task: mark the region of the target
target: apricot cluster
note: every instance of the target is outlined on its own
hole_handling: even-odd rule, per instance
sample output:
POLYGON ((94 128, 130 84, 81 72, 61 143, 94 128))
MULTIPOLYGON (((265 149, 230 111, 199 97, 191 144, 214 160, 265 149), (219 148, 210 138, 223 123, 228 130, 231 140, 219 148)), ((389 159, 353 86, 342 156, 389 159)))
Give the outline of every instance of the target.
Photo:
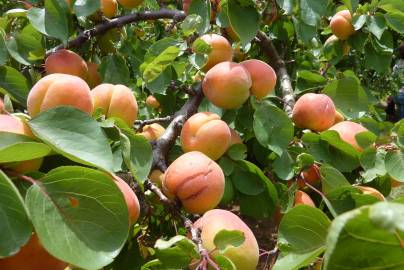
POLYGON ((349 10, 342 10, 338 12, 331 18, 330 25, 332 32, 338 39, 342 40, 346 40, 352 35, 356 32, 352 24, 352 16, 349 10))

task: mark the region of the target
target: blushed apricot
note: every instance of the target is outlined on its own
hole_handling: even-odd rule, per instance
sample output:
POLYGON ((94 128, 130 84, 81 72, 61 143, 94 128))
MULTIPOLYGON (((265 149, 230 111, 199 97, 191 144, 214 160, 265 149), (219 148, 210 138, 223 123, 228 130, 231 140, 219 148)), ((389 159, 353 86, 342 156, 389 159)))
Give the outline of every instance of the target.
POLYGON ((165 130, 165 128, 159 124, 157 123, 153 123, 153 124, 144 126, 140 135, 144 136, 148 141, 153 141, 157 140, 164 134, 165 130))
POLYGON ((363 150, 358 144, 355 137, 358 134, 362 132, 368 131, 366 128, 361 125, 354 122, 348 121, 344 121, 339 123, 338 123, 329 128, 329 130, 332 130, 337 131, 341 139, 347 143, 351 144, 356 150, 361 151, 363 150))
POLYGON ((381 201, 384 201, 385 199, 385 198, 381 192, 380 192, 376 189, 371 187, 363 186, 354 186, 358 189, 361 190, 363 194, 371 195, 372 196, 381 201))
POLYGON ((237 269, 248 270, 255 270, 258 264, 259 256, 259 247, 256 239, 250 228, 237 216, 230 211, 219 209, 214 209, 207 212, 199 219, 194 223, 194 227, 201 229, 201 238, 203 246, 210 252, 214 254, 219 252, 215 248, 214 241, 216 234, 222 230, 230 230, 228 231, 237 230, 243 232, 245 240, 241 245, 236 247, 232 246, 228 246, 223 253, 228 258, 233 262, 237 269))
POLYGON ((79 77, 70 75, 57 73, 45 76, 36 83, 29 92, 27 100, 27 106, 28 112, 31 117, 34 117, 41 112, 60 106, 71 106, 91 115, 93 111, 93 104, 90 93, 90 89, 86 82, 79 77))
POLYGON ((231 133, 230 129, 226 123, 220 119, 219 115, 208 112, 200 112, 190 117, 185 123, 181 131, 180 138, 182 148, 184 152, 198 151, 203 153, 213 160, 219 159, 227 150, 230 145, 231 139, 231 133))
POLYGON ((352 16, 349 10, 344 10, 337 12, 333 17, 330 22, 330 26, 333 33, 333 34, 341 40, 345 40, 355 33, 355 30, 352 24, 352 16))
POLYGON ((136 7, 137 7, 143 3, 143 0, 118 0, 119 4, 120 4, 127 9, 132 9, 136 7))
POLYGON ((55 270, 62 270, 66 268, 68 264, 55 258, 46 251, 41 244, 35 233, 30 239, 26 245, 22 247, 20 251, 16 255, 2 259, 0 259, 0 270, 40 270, 44 269, 55 270))
POLYGON ((137 118, 138 108, 137 102, 135 97, 131 90, 127 86, 122 85, 105 84, 107 83, 96 86, 91 92, 91 95, 93 99, 94 111, 101 107, 102 112, 107 118, 112 117, 121 119, 131 128, 137 118))
POLYGON ((240 107, 248 98, 250 94, 250 89, 252 85, 251 77, 249 73, 242 65, 231 62, 222 62, 213 67, 207 72, 202 84, 203 92, 208 100, 218 107, 225 109, 234 109, 240 107))
POLYGON ((160 103, 159 102, 154 96, 151 95, 146 98, 146 105, 152 108, 156 108, 155 109, 160 107, 160 103))
POLYGON ((293 121, 297 127, 310 129, 318 132, 326 130, 331 127, 334 123, 335 119, 335 107, 333 101, 328 96, 323 94, 307 93, 300 97, 297 101, 293 109, 292 118, 293 121))
POLYGON ((88 72, 88 68, 86 62, 79 55, 72 51, 64 49, 55 51, 47 57, 45 63, 45 68, 47 75, 57 73, 67 74, 77 76, 85 80, 87 79, 88 72))
POLYGON ((298 205, 302 204, 314 207, 316 207, 315 204, 308 194, 300 190, 297 190, 295 194, 294 204, 295 206, 298 205))
POLYGON ((277 81, 277 76, 275 72, 271 66, 260 60, 252 59, 239 63, 246 68, 249 73, 251 77, 252 82, 251 93, 259 100, 273 92, 277 81))
POLYGON ((342 51, 343 55, 347 55, 349 53, 350 47, 347 43, 347 42, 340 40, 334 35, 332 35, 325 41, 324 46, 334 45, 332 44, 336 43, 341 42, 342 47, 342 51))
POLYGON ((297 183, 299 188, 302 188, 306 186, 305 183, 306 182, 311 185, 315 185, 320 182, 321 178, 319 168, 319 166, 315 164, 313 164, 307 169, 302 172, 302 176, 304 177, 304 182, 303 179, 299 176, 297 179, 297 183))
POLYGON ((236 144, 241 144, 243 143, 241 138, 239 134, 234 129, 230 128, 231 135, 230 146, 236 144))
POLYGON ((200 39, 211 46, 211 50, 208 55, 208 59, 203 68, 204 71, 207 71, 217 64, 222 62, 231 61, 233 56, 233 51, 231 46, 227 39, 219 35, 215 34, 205 34, 198 39, 200 39))
POLYGON ((120 178, 116 176, 114 176, 114 181, 117 185, 123 194, 125 201, 127 205, 129 216, 129 221, 130 225, 133 225, 138 220, 140 213, 140 205, 137 197, 133 190, 130 187, 125 181, 120 178))
POLYGON ((108 18, 112 18, 116 16, 118 9, 118 4, 116 0, 101 0, 101 10, 104 16, 108 18))
POLYGON ((223 195, 225 182, 223 172, 219 165, 201 152, 193 151, 184 154, 177 158, 167 169, 163 183, 163 190, 165 194, 171 194, 179 199, 186 211, 190 213, 201 214, 217 206, 219 203, 223 195))
POLYGON ((91 89, 97 86, 102 83, 102 80, 100 75, 98 71, 98 64, 90 62, 87 62, 88 72, 88 74, 87 81, 91 89))

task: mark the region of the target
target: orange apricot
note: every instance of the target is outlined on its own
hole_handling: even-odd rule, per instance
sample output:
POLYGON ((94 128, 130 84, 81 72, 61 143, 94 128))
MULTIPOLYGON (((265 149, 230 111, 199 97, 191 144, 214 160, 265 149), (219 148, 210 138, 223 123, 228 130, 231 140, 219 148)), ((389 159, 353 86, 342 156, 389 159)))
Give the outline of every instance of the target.
POLYGON ((118 4, 116 0, 101 0, 101 11, 105 17, 110 18, 111 18, 115 17, 118 11, 118 4))
POLYGON ((217 160, 226 152, 230 145, 231 139, 231 133, 230 129, 226 123, 220 119, 220 116, 216 114, 208 112, 200 112, 190 117, 185 123, 181 131, 180 138, 182 148, 184 152, 199 151, 203 153, 213 160, 217 160))
POLYGON ((65 74, 74 75, 79 77, 83 79, 87 79, 88 72, 88 68, 86 62, 79 55, 72 51, 64 49, 62 49, 52 53, 46 58, 45 65, 45 70, 47 74, 61 73, 65 74))
POLYGON ((101 76, 100 75, 98 71, 98 64, 90 62, 87 62, 88 70, 88 74, 87 81, 91 89, 101 84, 102 82, 101 76))
POLYGON ((252 85, 251 77, 249 73, 242 65, 231 62, 222 62, 213 67, 207 72, 202 84, 203 92, 208 100, 218 107, 225 109, 234 109, 240 107, 248 98, 250 94, 250 89, 252 85))
POLYGON ((132 91, 127 87, 123 85, 116 85, 104 83, 97 86, 91 91, 91 95, 93 99, 94 111, 101 108, 102 112, 107 118, 112 117, 121 119, 131 128, 137 118, 138 111, 138 107, 136 99, 132 91))
POLYGON ((231 138, 230 142, 230 146, 236 144, 241 144, 243 143, 241 138, 239 134, 234 129, 230 128, 231 138))
POLYGON ((306 186, 305 183, 306 182, 311 185, 315 185, 320 182, 321 178, 319 168, 319 166, 315 164, 313 164, 307 169, 302 172, 302 176, 304 177, 304 182, 303 179, 299 176, 297 179, 297 183, 299 188, 302 188, 306 186))
POLYGON ((160 107, 160 103, 159 102, 154 96, 151 95, 146 98, 146 105, 152 108, 156 108, 155 109, 160 107))
POLYGON ((358 189, 361 190, 363 194, 371 195, 372 196, 381 201, 384 201, 385 199, 385 198, 381 192, 380 192, 376 189, 371 187, 363 186, 354 186, 358 189))
POLYGON ((231 46, 227 39, 222 36, 215 34, 205 34, 198 39, 200 39, 211 46, 211 50, 208 54, 208 59, 204 66, 203 65, 203 70, 206 71, 210 70, 212 67, 219 63, 227 61, 231 61, 233 57, 233 51, 231 46))
POLYGON ((298 205, 302 204, 314 207, 316 207, 315 204, 308 194, 300 190, 297 190, 295 194, 294 204, 295 206, 298 205))
POLYGON ((343 55, 347 55, 349 53, 350 47, 347 43, 347 42, 340 40, 334 35, 332 35, 325 41, 324 46, 333 45, 335 43, 342 42, 342 51, 343 55))
POLYGON ((223 171, 217 163, 202 153, 201 152, 193 151, 184 154, 177 158, 167 169, 162 186, 165 194, 171 194, 179 199, 182 203, 184 209, 190 213, 201 214, 217 206, 223 196, 225 183, 223 171))
POLYGON ((129 216, 129 224, 132 225, 138 220, 140 213, 140 205, 137 197, 133 190, 130 187, 125 181, 120 178, 116 176, 114 176, 114 181, 121 191, 124 197, 125 201, 127 205, 129 216))
POLYGON ((355 33, 355 30, 352 24, 352 16, 349 10, 343 10, 338 12, 333 16, 333 17, 330 22, 330 26, 333 34, 341 40, 345 40, 355 33))
POLYGON ((344 116, 340 113, 341 112, 336 111, 335 116, 334 124, 336 124, 345 120, 344 116))
POLYGON ((256 239, 250 228, 237 216, 230 211, 219 209, 214 209, 207 212, 199 219, 194 223, 194 227, 201 229, 201 236, 202 244, 207 250, 213 254, 220 253, 216 249, 214 242, 216 234, 222 230, 235 230, 243 232, 245 240, 240 246, 228 246, 222 254, 229 258, 235 265, 236 269, 249 270, 254 270, 257 268, 259 257, 259 247, 256 239))
POLYGON ((157 140, 164 134, 165 130, 165 128, 159 124, 157 123, 153 123, 153 124, 144 126, 140 135, 144 136, 148 141, 153 141, 157 140))
POLYGON ((344 121, 336 124, 329 128, 329 130, 333 130, 337 132, 342 140, 349 144, 351 144, 356 150, 360 151, 364 150, 358 144, 355 137, 358 134, 362 132, 368 131, 366 128, 359 124, 354 122, 348 121, 344 121))
POLYGON ((29 92, 27 100, 27 106, 28 112, 31 117, 34 117, 41 112, 60 106, 71 106, 91 115, 93 111, 93 103, 91 98, 90 89, 87 83, 79 77, 66 74, 60 74, 58 73, 45 76, 36 83, 29 92))
POLYGON ((250 74, 252 81, 251 93, 259 100, 273 92, 277 81, 277 76, 275 72, 271 66, 260 60, 252 59, 239 63, 244 66, 250 74))
POLYGON ((132 9, 137 7, 141 5, 143 2, 143 0, 118 0, 119 4, 121 4, 124 8, 128 9, 132 9))
POLYGON ((293 121, 297 127, 310 129, 318 132, 326 130, 331 127, 334 123, 335 117, 335 107, 333 101, 328 96, 323 94, 307 93, 300 97, 297 101, 293 109, 292 118, 293 121))

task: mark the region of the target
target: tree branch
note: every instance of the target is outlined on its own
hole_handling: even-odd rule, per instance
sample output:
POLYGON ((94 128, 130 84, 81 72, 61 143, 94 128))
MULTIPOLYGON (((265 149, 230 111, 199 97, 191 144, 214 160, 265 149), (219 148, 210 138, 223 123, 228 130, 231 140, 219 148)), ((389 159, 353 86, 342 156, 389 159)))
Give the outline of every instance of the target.
POLYGON ((282 91, 282 96, 284 107, 284 111, 291 117, 293 109, 295 102, 295 100, 293 92, 292 81, 287 71, 285 63, 283 59, 279 55, 277 51, 270 38, 263 32, 259 31, 257 35, 259 45, 264 53, 266 53, 269 59, 269 63, 276 71, 278 78, 280 82, 280 87, 282 91))
POLYGON ((169 121, 173 120, 173 116, 166 116, 166 117, 150 119, 142 120, 137 120, 135 121, 135 125, 137 125, 137 130, 141 130, 144 126, 156 123, 162 123, 171 122, 169 121))
POLYGON ((96 25, 92 28, 84 31, 75 38, 71 40, 65 45, 62 44, 46 52, 47 55, 57 50, 65 48, 67 49, 69 48, 78 47, 90 39, 95 36, 100 35, 114 28, 119 28, 131 23, 148 20, 168 19, 172 19, 177 22, 179 22, 185 19, 186 15, 183 11, 175 10, 162 9, 157 11, 151 11, 137 12, 127 15, 115 18, 101 23, 96 25))
POLYGON ((203 98, 203 94, 201 84, 199 84, 196 90, 194 95, 190 96, 186 103, 182 107, 179 111, 174 114, 173 121, 170 123, 165 132, 153 145, 153 161, 152 168, 161 170, 163 173, 167 168, 167 159, 166 159, 168 152, 180 133, 182 126, 189 117, 196 113, 201 102, 203 98))

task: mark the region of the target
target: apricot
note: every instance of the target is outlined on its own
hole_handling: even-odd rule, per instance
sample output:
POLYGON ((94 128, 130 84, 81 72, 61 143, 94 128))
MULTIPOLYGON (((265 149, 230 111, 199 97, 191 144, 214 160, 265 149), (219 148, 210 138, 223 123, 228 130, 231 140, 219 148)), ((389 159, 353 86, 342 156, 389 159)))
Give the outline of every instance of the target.
POLYGON ((356 186, 357 189, 361 190, 363 194, 370 195, 381 201, 384 201, 385 199, 385 198, 381 192, 380 192, 376 189, 371 187, 363 186, 356 186))
POLYGON ((343 55, 347 55, 349 53, 350 47, 346 42, 338 39, 339 38, 334 35, 332 35, 325 41, 324 46, 333 45, 335 43, 342 42, 342 51, 343 55))
POLYGON ((396 179, 392 177, 391 178, 391 186, 394 188, 398 187, 403 185, 404 183, 399 181, 396 179))
POLYGON ((152 108, 155 108, 156 109, 160 107, 160 103, 159 102, 154 96, 151 95, 146 98, 146 105, 152 108))
POLYGON ((252 82, 251 93, 259 100, 273 92, 277 81, 277 76, 275 72, 271 66, 260 60, 252 59, 239 63, 244 66, 250 74, 252 82))
MULTIPOLYGON (((13 133, 30 137, 35 138, 30 129, 28 125, 22 120, 16 117, 9 115, 0 115, 0 132, 6 132, 13 133)), ((44 159, 41 158, 19 162, 3 164, 4 167, 7 167, 18 173, 23 174, 34 171, 37 171, 41 166, 44 159)))
POLYGON ((361 125, 354 122, 348 121, 343 121, 332 126, 329 130, 333 130, 337 132, 342 140, 349 144, 351 144, 356 150, 361 151, 363 150, 358 144, 355 137, 358 134, 362 132, 368 131, 366 128, 361 125))
POLYGON ((68 265, 68 264, 55 258, 46 251, 41 244, 37 236, 33 234, 27 244, 21 248, 19 252, 13 256, 2 259, 0 259, 0 270, 38 270, 42 269, 61 270, 65 269, 68 265))
POLYGON ((2 99, 0 97, 0 114, 4 112, 4 103, 2 99))
POLYGON ((127 205, 129 216, 129 224, 132 225, 138 220, 140 213, 140 205, 137 197, 133 190, 130 187, 125 181, 120 178, 116 176, 114 176, 114 181, 117 185, 121 191, 124 197, 125 201, 127 205))
POLYGON ((297 190, 295 194, 294 204, 295 206, 298 205, 302 204, 314 207, 316 207, 315 204, 308 194, 300 190, 297 190))
POLYGON ((110 18, 112 18, 116 16, 118 9, 118 4, 116 0, 101 0, 101 11, 105 17, 110 18))
POLYGON ((345 40, 355 33, 355 30, 352 24, 352 16, 349 10, 343 10, 338 12, 333 16, 333 17, 330 22, 330 26, 333 34, 341 40, 345 40))
POLYGON ((319 166, 315 164, 313 164, 307 169, 302 172, 304 178, 304 182, 303 180, 300 176, 298 177, 297 182, 299 188, 302 188, 306 186, 305 183, 306 182, 311 185, 315 185, 320 182, 321 178, 319 168, 319 166))
POLYGON ((127 87, 123 85, 117 85, 109 84, 105 83, 97 86, 91 91, 91 95, 93 100, 94 107, 94 111, 101 107, 102 112, 107 118, 112 117, 121 119, 131 128, 137 118, 138 111, 138 107, 136 99, 132 91, 127 87))
POLYGON ((326 130, 331 127, 334 123, 335 119, 335 107, 333 101, 328 96, 323 94, 308 93, 301 96, 297 101, 293 109, 292 118, 293 121, 297 127, 310 129, 318 132, 326 130))
POLYGON ((230 128, 231 138, 230 142, 230 146, 236 144, 241 144, 243 143, 241 138, 239 134, 234 129, 230 128))
POLYGON ((148 141, 153 141, 157 140, 164 134, 165 130, 165 128, 159 124, 157 123, 153 123, 153 124, 144 126, 140 135, 144 136, 148 141))
POLYGON ((190 117, 185 123, 181 131, 180 138, 181 144, 184 152, 199 151, 203 153, 213 160, 217 160, 226 152, 230 145, 231 139, 231 133, 230 129, 226 123, 220 119, 220 116, 216 114, 208 112, 200 112, 190 117))
POLYGON ((208 100, 218 107, 225 109, 234 109, 240 107, 248 98, 250 94, 250 89, 252 85, 251 77, 248 71, 242 65, 231 62, 222 62, 213 67, 207 72, 202 84, 203 92, 208 100))
POLYGON ((243 232, 245 240, 240 246, 236 247, 232 246, 228 246, 222 254, 228 257, 234 264, 236 269, 249 270, 255 270, 258 264, 259 256, 259 247, 256 238, 251 230, 238 216, 229 211, 220 209, 214 209, 207 212, 194 223, 194 227, 201 229, 201 238, 203 246, 214 255, 220 252, 215 249, 214 239, 217 233, 223 230, 237 230, 243 232))
POLYGON ((87 62, 88 72, 88 74, 87 81, 91 89, 97 86, 102 83, 102 80, 100 75, 98 71, 98 64, 90 62, 87 62))
POLYGON ((214 66, 219 63, 228 61, 232 61, 233 55, 233 51, 231 45, 225 37, 215 34, 205 34, 199 38, 211 46, 211 50, 208 54, 208 59, 203 68, 204 71, 208 71, 214 66))
POLYGON ((86 62, 79 55, 72 51, 64 49, 55 51, 47 57, 45 63, 45 70, 47 74, 61 73, 65 74, 74 75, 79 77, 85 80, 87 79, 88 72, 88 68, 86 62))
POLYGON ((60 106, 71 106, 84 112, 91 115, 93 111, 93 103, 91 98, 90 89, 87 83, 79 77, 66 74, 60 74, 58 73, 45 76, 36 83, 29 92, 27 100, 27 106, 28 112, 31 117, 34 117, 41 112, 60 106))
POLYGON ((171 194, 179 199, 182 203, 184 209, 190 213, 201 214, 217 206, 223 196, 225 181, 223 172, 219 165, 201 152, 193 151, 184 154, 177 158, 167 169, 164 180, 162 184, 163 190, 165 194, 171 194))
POLYGON ((143 0, 118 0, 119 4, 121 4, 124 8, 131 9, 137 7, 143 3, 143 0))
POLYGON ((151 181, 152 182, 159 187, 161 187, 164 180, 165 174, 159 170, 154 170, 150 173, 149 178, 151 181))
POLYGON ((336 111, 335 116, 334 124, 336 124, 345 120, 344 116, 340 113, 341 112, 336 111))

